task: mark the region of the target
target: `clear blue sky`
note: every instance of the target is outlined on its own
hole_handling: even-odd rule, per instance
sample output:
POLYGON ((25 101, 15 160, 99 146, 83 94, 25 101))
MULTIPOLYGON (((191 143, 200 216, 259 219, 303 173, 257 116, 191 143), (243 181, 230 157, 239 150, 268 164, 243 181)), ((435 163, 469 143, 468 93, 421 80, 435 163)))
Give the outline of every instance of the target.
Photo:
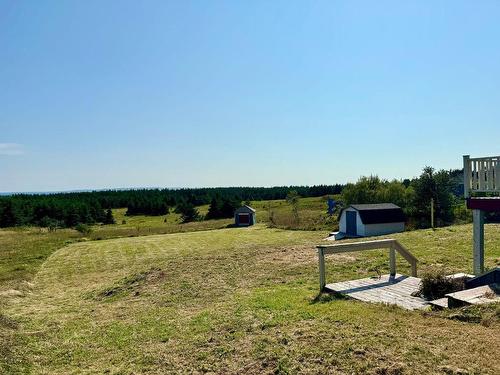
POLYGON ((0 0, 0 191, 30 191, 149 186, 170 187, 341 183, 355 180, 362 175, 376 174, 385 178, 415 177, 426 164, 441 168, 461 168, 462 155, 484 156, 500 154, 500 1, 390 1, 173 1, 32 1, 0 0))

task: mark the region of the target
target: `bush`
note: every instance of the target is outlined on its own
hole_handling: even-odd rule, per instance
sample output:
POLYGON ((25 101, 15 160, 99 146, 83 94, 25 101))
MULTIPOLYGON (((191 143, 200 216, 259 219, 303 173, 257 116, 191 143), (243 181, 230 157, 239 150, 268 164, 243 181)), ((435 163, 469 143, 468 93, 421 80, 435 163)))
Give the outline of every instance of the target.
POLYGON ((464 278, 451 278, 445 275, 445 273, 441 270, 435 270, 425 273, 421 280, 419 292, 420 295, 430 300, 437 299, 444 297, 446 294, 455 292, 464 289, 464 278))
POLYGON ((455 219, 455 223, 468 223, 472 222, 472 210, 468 210, 464 203, 459 205, 455 206, 453 210, 455 219))
POLYGON ((54 231, 61 225, 57 220, 47 217, 49 216, 44 216, 38 223, 40 227, 44 227, 49 229, 49 231, 54 231))
POLYGON ((87 235, 91 233, 92 232, 92 228, 88 225, 79 223, 75 227, 76 230, 84 235, 87 235))

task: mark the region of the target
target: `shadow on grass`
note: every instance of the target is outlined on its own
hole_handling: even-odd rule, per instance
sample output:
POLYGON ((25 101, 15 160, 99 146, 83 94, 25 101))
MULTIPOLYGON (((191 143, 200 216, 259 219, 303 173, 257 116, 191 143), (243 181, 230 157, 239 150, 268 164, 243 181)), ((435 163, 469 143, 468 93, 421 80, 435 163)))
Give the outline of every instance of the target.
POLYGON ((333 292, 325 293, 327 292, 321 292, 323 293, 318 293, 315 298, 310 301, 310 304, 325 303, 326 303, 338 300, 346 300, 349 298, 348 297, 342 294, 333 292))

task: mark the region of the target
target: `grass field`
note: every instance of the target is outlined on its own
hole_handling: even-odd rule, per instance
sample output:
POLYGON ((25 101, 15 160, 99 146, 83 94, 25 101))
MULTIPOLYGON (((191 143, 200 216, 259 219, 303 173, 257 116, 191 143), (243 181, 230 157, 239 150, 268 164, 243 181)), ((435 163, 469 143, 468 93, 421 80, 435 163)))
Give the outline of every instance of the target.
POLYGON ((274 217, 274 226, 283 229, 318 230, 322 230, 333 231, 338 229, 337 215, 331 216, 327 215, 327 205, 326 198, 320 197, 312 197, 310 198, 301 198, 298 203, 299 219, 299 223, 294 223, 291 206, 284 200, 260 201, 255 201, 251 202, 252 207, 257 210, 257 221, 261 223, 272 224, 270 221, 270 216, 274 217))
MULTIPOLYGON (((226 228, 233 223, 233 219, 198 221, 182 224, 180 215, 173 212, 163 216, 125 216, 126 208, 112 210, 116 223, 112 225, 93 225, 91 233, 83 235, 72 229, 59 229, 53 232, 41 228, 31 227, 0 230, 0 288, 21 290, 31 279, 36 272, 38 267, 57 249, 70 243, 91 240, 97 240, 185 232, 201 231, 226 228)), ((297 225, 293 224, 296 229, 333 230, 338 225, 334 217, 330 218, 325 214, 326 204, 323 198, 302 198, 299 203, 301 222, 297 225)), ((257 221, 269 225, 269 211, 274 213, 277 227, 288 228, 292 226, 291 220, 291 208, 283 199, 272 201, 254 201, 250 203, 257 209, 257 221)), ((202 216, 208 212, 208 205, 196 207, 202 216)))
MULTIPOLYGON (((2 271, 11 272, 17 263, 28 265, 14 277, 2 279, 2 312, 0 316, 1 367, 5 373, 104 373, 121 374, 144 373, 352 373, 395 374, 451 373, 494 374, 500 373, 500 308, 471 309, 450 313, 409 312, 393 307, 369 304, 317 295, 317 262, 314 246, 322 241, 327 231, 292 231, 267 228, 261 224, 252 228, 226 229, 92 241, 85 241, 73 231, 50 232, 0 230, 1 249, 10 248, 10 264, 2 252, 2 271)), ((394 235, 420 259, 420 268, 444 267, 450 272, 471 271, 471 225, 464 225, 432 230, 406 232, 394 235)), ((383 251, 333 255, 327 261, 327 280, 361 277, 387 271, 389 258, 383 251)), ((500 264, 500 226, 486 225, 486 265, 491 268, 500 264)), ((408 265, 398 262, 399 271, 408 273, 408 265)), ((140 225, 127 218, 127 225, 140 225)))
MULTIPOLYGON (((199 221, 182 224, 180 215, 174 212, 161 216, 125 216, 126 208, 112 210, 116 223, 112 225, 95 225, 92 232, 88 236, 90 240, 126 237, 184 232, 190 232, 200 230, 222 229, 227 227, 233 223, 233 219, 199 221)), ((283 229, 316 230, 335 230, 339 227, 335 216, 329 217, 326 213, 327 205, 325 199, 320 197, 300 198, 299 203, 299 211, 300 219, 299 223, 293 223, 291 207, 285 200, 257 201, 249 202, 257 211, 257 222, 283 229), (269 222, 271 214, 274 219, 274 223, 269 222)), ((203 217, 208 211, 208 205, 196 207, 203 217)))
MULTIPOLYGON (((126 208, 113 210, 113 214, 116 222, 114 225, 96 225, 92 227, 92 231, 88 237, 93 240, 98 239, 107 239, 111 238, 140 236, 156 234, 162 234, 184 232, 190 232, 202 230, 220 229, 224 228, 233 223, 232 219, 198 221, 187 223, 181 223, 181 219, 180 215, 173 212, 162 216, 145 216, 141 215, 135 216, 125 216, 126 208)), ((198 209, 200 213, 204 214, 208 210, 208 206, 200 206, 198 209)))

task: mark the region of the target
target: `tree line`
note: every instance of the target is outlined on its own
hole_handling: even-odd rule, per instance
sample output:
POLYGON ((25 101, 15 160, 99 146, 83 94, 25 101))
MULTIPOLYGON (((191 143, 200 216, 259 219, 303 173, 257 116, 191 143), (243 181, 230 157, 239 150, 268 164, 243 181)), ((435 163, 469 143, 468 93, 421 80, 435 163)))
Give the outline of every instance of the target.
POLYGON ((206 218, 213 218, 228 217, 229 211, 244 201, 284 199, 290 190, 294 190, 304 197, 311 197, 332 194, 338 194, 342 191, 343 185, 336 185, 298 186, 264 187, 193 188, 177 189, 145 189, 115 190, 45 194, 18 194, 0 197, 0 227, 4 227, 28 225, 71 227, 81 224, 108 223, 112 222, 112 214, 110 209, 127 207, 127 215, 164 215, 169 213, 170 209, 175 207, 175 211, 181 214, 183 221, 191 221, 199 219, 199 215, 195 207, 201 205, 212 204, 206 218))
POLYGON ((362 177, 355 183, 348 183, 343 190, 341 195, 344 207, 353 204, 390 202, 402 207, 412 226, 419 228, 427 228, 431 226, 431 200, 434 205, 434 216, 437 226, 453 224, 456 220, 467 220, 470 215, 465 207, 463 199, 463 170, 441 170, 437 171, 431 167, 425 167, 419 177, 411 179, 387 181, 376 176, 362 177))
POLYGON ((61 197, 53 195, 49 196, 39 195, 15 195, 17 196, 5 197, 0 198, 0 227, 6 227, 28 225, 35 225, 52 228, 59 227, 74 227, 79 224, 92 224, 96 223, 111 224, 115 222, 110 208, 107 209, 103 208, 99 201, 89 196, 81 199, 72 199, 68 197, 61 197))
POLYGON ((74 227, 79 224, 114 223, 111 209, 127 207, 126 215, 167 215, 172 209, 180 215, 183 222, 195 221, 202 219, 195 206, 209 204, 209 210, 203 219, 215 219, 232 217, 235 209, 243 203, 255 200, 269 200, 286 199, 290 201, 290 191, 297 197, 311 197, 341 195, 341 207, 352 204, 392 202, 402 207, 413 227, 424 228, 430 226, 431 199, 434 203, 435 218, 437 225, 446 225, 461 220, 470 220, 470 214, 463 204, 463 170, 436 170, 431 167, 425 167, 420 176, 412 179, 387 181, 376 176, 362 177, 357 183, 309 186, 203 188, 169 189, 141 189, 62 193, 52 194, 18 194, 0 197, 0 227, 28 225, 36 225, 44 227, 74 227))

